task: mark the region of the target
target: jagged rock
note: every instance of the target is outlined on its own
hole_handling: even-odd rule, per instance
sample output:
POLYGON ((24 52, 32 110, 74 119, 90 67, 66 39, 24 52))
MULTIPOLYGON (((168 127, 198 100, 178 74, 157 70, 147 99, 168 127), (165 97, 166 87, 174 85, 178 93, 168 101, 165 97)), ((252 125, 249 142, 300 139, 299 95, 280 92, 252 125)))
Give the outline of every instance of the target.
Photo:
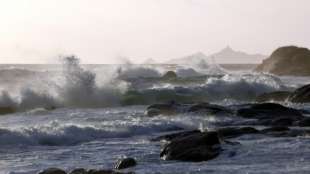
POLYGON ((266 72, 278 75, 300 76, 309 76, 310 74, 310 50, 306 48, 304 48, 293 46, 285 46, 287 47, 283 47, 279 48, 272 53, 270 57, 264 60, 256 69, 256 71, 262 72, 266 72))
POLYGON ((256 102, 260 102, 277 101, 283 101, 287 100, 292 93, 293 92, 285 91, 277 91, 275 92, 265 93, 256 97, 256 102))
POLYGON ((289 97, 289 101, 296 103, 309 103, 310 101, 310 84, 308 85, 302 86, 302 87, 295 90, 289 97))
POLYGON ((16 112, 16 110, 14 108, 10 107, 0 107, 0 115, 10 114, 16 112))
POLYGON ((124 158, 126 159, 122 159, 118 160, 114 168, 117 169, 124 169, 136 166, 137 164, 136 160, 133 158, 124 158))
POLYGON ((167 80, 173 80, 177 78, 177 74, 173 71, 167 71, 162 77, 162 79, 167 80))
POLYGON ((66 174, 66 172, 60 169, 56 168, 49 168, 44 170, 40 172, 38 173, 40 174, 66 174))
POLYGON ((160 157, 165 160, 171 160, 190 161, 194 162, 205 161, 210 160, 218 156, 220 152, 220 148, 219 147, 220 143, 217 132, 203 132, 201 133, 194 133, 194 134, 178 138, 173 139, 171 142, 165 145, 160 154, 160 157))
POLYGON ((75 169, 70 172, 70 174, 88 174, 87 170, 86 170, 83 168, 77 168, 79 169, 75 169))

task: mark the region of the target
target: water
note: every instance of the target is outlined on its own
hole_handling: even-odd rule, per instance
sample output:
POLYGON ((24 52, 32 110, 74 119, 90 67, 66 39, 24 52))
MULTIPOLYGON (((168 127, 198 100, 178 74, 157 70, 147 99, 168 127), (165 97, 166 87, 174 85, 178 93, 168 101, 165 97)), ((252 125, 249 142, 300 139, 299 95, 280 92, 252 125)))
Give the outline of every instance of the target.
MULTIPOLYGON (((111 169, 117 159, 127 156, 137 158, 138 165, 134 168, 126 170, 138 173, 280 173, 310 173, 310 141, 309 137, 285 138, 273 138, 260 135, 245 135, 232 140, 242 143, 236 146, 224 145, 224 151, 216 159, 205 162, 195 163, 171 161, 164 161, 159 158, 161 143, 149 141, 154 137, 163 134, 181 130, 202 129, 214 129, 218 123, 236 121, 231 117, 217 117, 212 115, 198 114, 193 115, 183 114, 173 116, 145 117, 146 104, 163 100, 163 98, 155 98, 145 101, 139 101, 163 93, 178 97, 183 100, 194 99, 204 100, 223 105, 253 102, 253 98, 261 93, 282 90, 291 90, 309 82, 310 78, 300 77, 278 77, 265 74, 257 74, 248 69, 236 72, 228 70, 217 69, 214 73, 193 68, 198 74, 203 76, 199 78, 192 77, 193 71, 181 71, 182 67, 164 66, 137 66, 133 65, 120 67, 116 66, 99 65, 94 67, 80 66, 76 60, 70 60, 63 65, 45 66, 1 66, 0 77, 6 80, 1 86, 1 90, 6 92, 0 97, 0 106, 7 106, 14 107, 18 112, 0 117, 0 173, 21 174, 32 174, 49 167, 58 167, 69 171, 78 167, 101 169, 111 169), (176 69, 183 74, 183 79, 179 81, 156 81, 157 76, 170 69, 176 69), (139 91, 143 96, 133 96, 135 105, 125 105, 124 98, 128 99, 127 91, 139 91), (129 80, 124 81, 126 73, 130 74, 129 80), (139 74, 143 74, 145 78, 138 78, 139 74), (18 72, 27 70, 28 74, 18 72), (48 110, 55 106, 56 110, 48 110)), ((310 105, 296 105, 284 103, 296 108, 303 108, 310 111, 310 105)))

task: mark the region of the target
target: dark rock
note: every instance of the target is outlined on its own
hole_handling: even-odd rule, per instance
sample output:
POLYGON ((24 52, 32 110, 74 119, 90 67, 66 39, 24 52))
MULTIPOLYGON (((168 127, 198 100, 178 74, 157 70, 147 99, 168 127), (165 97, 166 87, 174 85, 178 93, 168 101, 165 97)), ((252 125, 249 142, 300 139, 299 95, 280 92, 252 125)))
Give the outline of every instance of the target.
POLYGON ((264 60, 262 64, 259 65, 256 69, 256 71, 262 72, 266 72, 278 75, 300 76, 309 76, 310 74, 310 50, 306 48, 302 48, 294 46, 285 46, 287 47, 283 47, 279 48, 272 53, 270 57, 264 60))
POLYGON ((297 125, 301 127, 309 127, 310 125, 310 118, 305 118, 303 119, 299 121, 298 121, 297 125))
POLYGON ((200 133, 196 133, 191 135, 173 139, 171 142, 165 145, 160 154, 160 157, 165 160, 171 160, 190 161, 194 162, 205 161, 210 160, 218 156, 220 152, 220 148, 219 147, 220 143, 217 132, 204 132, 200 133))
POLYGON ((296 103, 309 103, 310 101, 310 84, 306 85, 302 87, 295 90, 289 97, 289 101, 296 103))
POLYGON ((279 104, 273 103, 263 103, 261 104, 254 104, 252 105, 248 108, 244 108, 240 109, 237 111, 237 115, 245 118, 262 119, 272 119, 276 118, 285 117, 293 119, 301 119, 304 117, 303 116, 300 111, 299 111, 295 109, 286 107, 279 104))
POLYGON ((151 141, 160 141, 164 140, 166 141, 170 141, 176 138, 179 138, 184 137, 198 133, 202 133, 201 132, 200 130, 193 130, 191 131, 184 131, 170 134, 164 135, 151 139, 151 141))
POLYGON ((40 172, 38 173, 40 174, 66 174, 66 172, 60 169, 56 168, 49 168, 44 170, 40 172))
POLYGON ((265 93, 256 97, 256 102, 260 102, 277 101, 283 101, 287 100, 292 93, 293 92, 285 91, 277 91, 275 92, 265 93))
POLYGON ((162 79, 167 80, 173 80, 177 78, 177 74, 173 71, 167 71, 162 77, 162 79))
POLYGON ((82 168, 77 168, 79 169, 75 169, 70 172, 70 174, 88 174, 87 170, 86 170, 82 168))
POLYGON ((114 168, 117 169, 123 169, 133 167, 137 165, 136 160, 132 158, 124 158, 126 159, 122 159, 118 160, 114 168))
POLYGON ((245 134, 256 134, 260 132, 256 129, 251 127, 244 127, 238 128, 232 127, 228 127, 226 128, 221 128, 217 130, 218 133, 220 137, 225 138, 233 138, 244 135, 245 134))
POLYGON ((188 112, 202 112, 200 111, 206 112, 210 114, 211 114, 223 113, 230 114, 234 113, 230 110, 222 106, 218 105, 211 104, 207 103, 197 103, 199 104, 195 104, 191 106, 188 110, 188 112))
POLYGON ((270 125, 275 126, 292 126, 294 122, 294 120, 290 118, 284 117, 279 117, 281 118, 276 118, 271 121, 270 124, 270 125))
POLYGON ((275 127, 266 128, 262 130, 261 129, 261 133, 276 132, 282 132, 289 131, 291 130, 287 127, 283 126, 273 126, 275 127))
POLYGON ((163 115, 172 115, 176 113, 177 111, 178 104, 177 104, 174 102, 169 102, 171 103, 161 104, 154 104, 147 107, 146 115, 147 114, 149 116, 163 115))
POLYGON ((0 115, 10 114, 16 112, 16 110, 14 108, 10 107, 0 107, 0 115))

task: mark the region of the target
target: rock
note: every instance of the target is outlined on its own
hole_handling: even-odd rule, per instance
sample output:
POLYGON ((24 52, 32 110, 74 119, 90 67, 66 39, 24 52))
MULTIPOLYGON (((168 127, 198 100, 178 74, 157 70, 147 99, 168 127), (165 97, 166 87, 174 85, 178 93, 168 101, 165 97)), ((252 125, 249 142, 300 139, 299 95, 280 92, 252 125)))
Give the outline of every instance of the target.
POLYGON ((233 138, 244 135, 245 134, 256 134, 260 132, 256 129, 251 127, 243 127, 239 128, 231 127, 227 127, 225 128, 221 128, 217 130, 218 133, 220 137, 225 138, 233 138))
POLYGON ((177 111, 178 104, 176 104, 176 103, 172 101, 172 102, 165 104, 154 104, 149 106, 146 111, 146 115, 150 116, 163 115, 172 115, 176 113, 177 111))
POLYGON ((310 125, 310 118, 305 118, 297 122, 297 125, 301 127, 309 127, 310 125))
POLYGON ((124 169, 136 166, 137 164, 135 159, 131 158, 124 158, 126 159, 122 159, 118 160, 114 168, 117 169, 124 169))
POLYGON ((14 108, 10 107, 1 107, 0 105, 0 115, 10 114, 16 112, 16 110, 14 108))
POLYGON ((275 126, 292 126, 294 122, 294 119, 286 117, 279 117, 281 118, 276 118, 271 121, 270 124, 270 125, 275 126))
POLYGON ((306 85, 302 87, 295 90, 289 97, 289 101, 296 103, 309 103, 310 101, 310 84, 306 85))
POLYGON ((286 107, 279 104, 273 103, 264 103, 260 104, 254 104, 247 108, 242 108, 237 111, 237 115, 245 118, 262 119, 271 119, 280 118, 284 117, 289 118, 296 120, 304 118, 303 117, 303 116, 300 111, 299 111, 295 109, 286 107))
POLYGON ((77 168, 79 169, 75 169, 70 172, 70 174, 88 174, 87 170, 86 170, 82 168, 77 168))
POLYGON ((279 48, 272 53, 270 57, 264 60, 256 69, 256 71, 262 72, 266 72, 278 75, 297 76, 309 76, 310 74, 310 50, 306 48, 304 48, 293 46, 285 46, 287 47, 283 47, 279 48))
POLYGON ((201 132, 200 130, 193 130, 191 131, 185 131, 171 134, 163 135, 152 139, 152 141, 160 141, 164 140, 166 141, 170 141, 176 138, 179 138, 184 137, 198 133, 202 133, 201 132))
POLYGON ((266 128, 262 130, 261 129, 261 133, 276 132, 283 132, 291 130, 287 127, 283 126, 273 126, 275 127, 266 128))
POLYGON ((66 174, 66 172, 60 169, 56 168, 49 168, 47 169, 46 169, 41 172, 38 173, 40 174, 66 174))
POLYGON ((173 80, 177 78, 177 74, 173 71, 167 71, 162 77, 162 79, 167 80, 173 80))
POLYGON ((210 160, 218 156, 220 152, 220 148, 219 147, 220 143, 217 132, 203 132, 201 133, 196 133, 191 135, 173 139, 171 142, 165 145, 160 154, 160 157, 165 160, 173 160, 188 161, 197 162, 210 160))
POLYGON ((287 100, 292 93, 293 92, 285 91, 277 91, 275 92, 265 93, 256 97, 256 102, 260 102, 277 101, 283 101, 287 100))
POLYGON ((191 106, 188 110, 188 112, 206 112, 210 114, 215 114, 222 113, 230 114, 234 113, 230 110, 222 106, 213 104, 205 103, 197 103, 199 104, 195 104, 191 106))
POLYGON ((135 174, 131 172, 125 173, 120 172, 111 170, 103 170, 105 169, 99 170, 92 170, 94 169, 90 170, 89 169, 88 174, 135 174))

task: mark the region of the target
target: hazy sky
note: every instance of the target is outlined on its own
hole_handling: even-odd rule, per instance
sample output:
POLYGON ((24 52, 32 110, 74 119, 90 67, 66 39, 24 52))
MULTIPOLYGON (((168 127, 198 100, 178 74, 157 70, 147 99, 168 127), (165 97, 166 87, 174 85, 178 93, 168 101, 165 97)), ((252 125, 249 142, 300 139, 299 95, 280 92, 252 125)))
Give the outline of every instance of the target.
POLYGON ((310 47, 310 0, 0 0, 0 63, 49 63, 55 61, 58 54, 74 54, 82 58, 82 63, 116 63, 116 57, 125 56, 137 62, 150 58, 161 61, 184 56, 199 51, 209 54, 217 51, 228 45, 235 49, 253 53, 270 54, 276 47, 286 45, 296 45, 310 47))

